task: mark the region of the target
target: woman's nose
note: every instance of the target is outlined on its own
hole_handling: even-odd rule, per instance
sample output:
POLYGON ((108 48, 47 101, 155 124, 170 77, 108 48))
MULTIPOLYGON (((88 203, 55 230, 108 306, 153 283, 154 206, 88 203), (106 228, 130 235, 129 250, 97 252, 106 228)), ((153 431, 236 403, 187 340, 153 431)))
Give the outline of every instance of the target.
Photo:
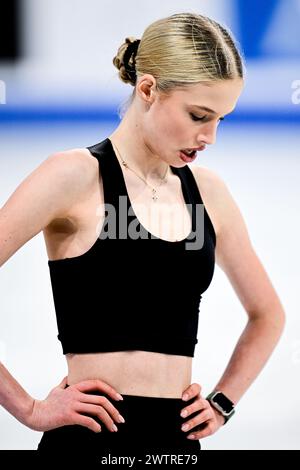
POLYGON ((212 122, 207 122, 202 126, 200 131, 198 135, 198 141, 202 143, 210 144, 214 144, 216 141, 216 137, 217 129, 219 122, 216 123, 212 122))

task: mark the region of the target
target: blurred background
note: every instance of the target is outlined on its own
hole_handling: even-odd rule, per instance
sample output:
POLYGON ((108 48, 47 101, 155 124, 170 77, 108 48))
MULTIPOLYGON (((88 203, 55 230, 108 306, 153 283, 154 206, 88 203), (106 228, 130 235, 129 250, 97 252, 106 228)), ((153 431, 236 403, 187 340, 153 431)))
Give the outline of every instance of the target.
MULTIPOLYGON (((0 208, 24 178, 53 152, 91 145, 106 138, 119 123, 118 108, 131 94, 132 87, 121 82, 112 61, 118 48, 127 36, 141 37, 145 28, 155 20, 178 12, 192 12, 207 15, 229 28, 239 43, 246 61, 246 79, 244 91, 234 112, 219 125, 217 143, 198 156, 195 164, 211 168, 224 179, 243 215, 254 247, 283 303, 287 317, 287 324, 279 344, 262 372, 238 404, 235 417, 215 434, 201 441, 203 449, 300 449, 300 329, 298 288, 299 284, 299 225, 300 167, 299 155, 300 131, 300 0, 258 0, 162 1, 129 0, 125 2, 102 0, 10 0, 1 3, 1 21, 9 26, 0 30, 0 208)), ((33 397, 43 399, 67 373, 66 363, 56 336, 57 332, 44 240, 41 232, 21 248, 0 270, 0 360, 33 397)), ((224 273, 216 266, 213 281, 201 302, 197 346, 193 366, 193 381, 201 384, 205 396, 219 380, 246 321, 245 312, 224 273)), ((31 431, 0 407, 0 449, 35 449, 42 433, 31 431)))

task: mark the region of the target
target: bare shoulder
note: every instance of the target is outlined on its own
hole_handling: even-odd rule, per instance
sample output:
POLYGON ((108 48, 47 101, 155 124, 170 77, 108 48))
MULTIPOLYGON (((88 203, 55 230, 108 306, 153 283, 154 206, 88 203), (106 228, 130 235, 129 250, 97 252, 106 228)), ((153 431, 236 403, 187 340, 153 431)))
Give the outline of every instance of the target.
MULTIPOLYGON (((66 204, 71 211, 74 203, 78 203, 87 197, 94 186, 93 183, 99 182, 100 170, 96 157, 95 159, 88 150, 84 148, 74 148, 63 151, 54 153, 49 156, 47 160, 49 165, 56 169, 57 178, 63 180, 65 187, 65 197, 69 199, 69 204, 66 204)), ((61 183, 61 181, 57 181, 57 185, 61 183)), ((68 217, 68 211, 64 216, 68 217)))
POLYGON ((246 225, 238 205, 227 183, 215 172, 208 168, 197 166, 193 166, 193 173, 197 182, 204 204, 207 208, 210 216, 210 212, 216 224, 216 232, 218 236, 224 235, 226 231, 237 236, 242 236, 247 239, 246 225))
POLYGON ((212 194, 221 188, 218 187, 224 185, 224 182, 220 176, 214 171, 208 168, 196 165, 190 167, 197 182, 201 191, 201 196, 203 191, 206 195, 208 192, 212 194))
POLYGON ((199 186, 200 191, 203 196, 203 203, 208 205, 208 212, 210 211, 217 227, 216 233, 217 237, 216 258, 220 267, 225 270, 233 269, 232 266, 235 261, 237 266, 242 256, 247 257, 247 253, 250 259, 253 250, 246 223, 239 207, 228 186, 218 174, 209 169, 201 167, 195 167, 193 172, 199 186))
MULTIPOLYGON (((222 211, 221 203, 222 199, 221 195, 224 190, 225 184, 221 177, 215 172, 208 168, 194 165, 190 167, 194 176, 205 207, 211 220, 215 230, 217 237, 220 230, 222 211)), ((222 206, 224 202, 223 199, 222 206)))
POLYGON ((95 177, 95 171, 98 165, 96 157, 95 159, 88 150, 84 148, 74 148, 63 151, 57 152, 50 155, 47 159, 48 163, 54 166, 72 181, 73 177, 79 188, 79 189, 86 184, 90 183, 90 180, 95 177))

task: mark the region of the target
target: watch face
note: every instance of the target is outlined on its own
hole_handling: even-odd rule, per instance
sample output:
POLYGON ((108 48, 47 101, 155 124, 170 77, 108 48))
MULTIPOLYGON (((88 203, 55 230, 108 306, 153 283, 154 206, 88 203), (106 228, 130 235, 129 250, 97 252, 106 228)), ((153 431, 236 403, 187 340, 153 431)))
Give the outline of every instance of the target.
POLYGON ((221 407, 224 412, 229 413, 231 412, 234 407, 233 403, 223 394, 220 392, 219 392, 213 397, 213 401, 221 407))

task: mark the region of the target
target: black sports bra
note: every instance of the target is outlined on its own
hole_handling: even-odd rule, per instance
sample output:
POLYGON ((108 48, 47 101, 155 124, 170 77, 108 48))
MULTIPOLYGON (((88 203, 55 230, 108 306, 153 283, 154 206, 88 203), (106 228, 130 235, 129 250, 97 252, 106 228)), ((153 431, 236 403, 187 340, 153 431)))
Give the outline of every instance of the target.
POLYGON ((199 190, 191 170, 187 165, 181 168, 170 167, 173 173, 180 178, 183 195, 192 219, 192 230, 187 238, 179 241, 169 241, 161 239, 148 232, 138 220, 131 206, 122 170, 110 140, 108 137, 99 143, 87 148, 98 161, 103 183, 106 216, 97 240, 88 251, 78 256, 48 261, 58 328, 58 338, 62 343, 63 354, 141 350, 193 357, 197 339, 199 306, 202 294, 210 284, 214 274, 216 237, 213 225, 203 204, 199 190), (114 207, 115 217, 111 217, 114 207))

